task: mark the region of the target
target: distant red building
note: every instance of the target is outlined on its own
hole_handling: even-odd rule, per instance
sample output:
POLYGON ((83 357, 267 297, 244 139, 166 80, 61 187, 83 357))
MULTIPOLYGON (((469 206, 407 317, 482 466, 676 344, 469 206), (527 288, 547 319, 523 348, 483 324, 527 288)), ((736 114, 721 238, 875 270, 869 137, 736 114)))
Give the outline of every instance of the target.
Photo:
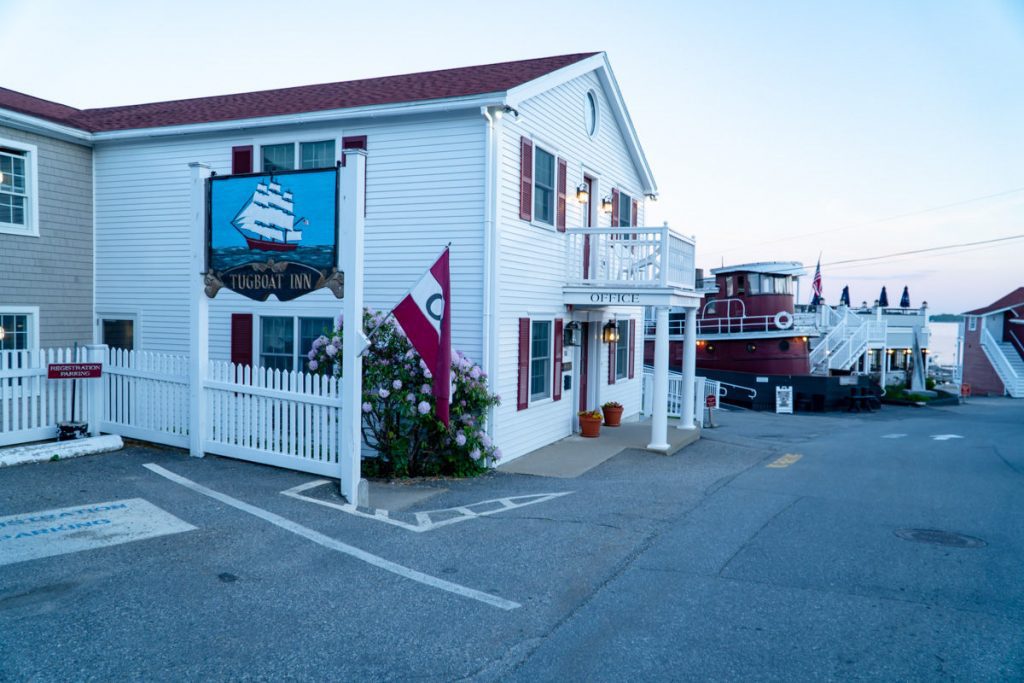
POLYGON ((1024 398, 1024 287, 1020 287, 989 305, 964 313, 963 332, 964 343, 963 356, 963 383, 969 385, 972 395, 1007 395, 1017 398, 1024 398))

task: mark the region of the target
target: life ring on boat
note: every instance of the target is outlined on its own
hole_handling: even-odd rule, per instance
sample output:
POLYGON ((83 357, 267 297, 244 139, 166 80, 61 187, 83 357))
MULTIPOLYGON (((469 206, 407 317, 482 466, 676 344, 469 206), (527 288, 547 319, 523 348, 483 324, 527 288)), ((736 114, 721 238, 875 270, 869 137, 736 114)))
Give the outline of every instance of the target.
POLYGON ((793 317, 788 311, 779 311, 774 317, 774 322, 777 328, 785 330, 793 326, 793 317))

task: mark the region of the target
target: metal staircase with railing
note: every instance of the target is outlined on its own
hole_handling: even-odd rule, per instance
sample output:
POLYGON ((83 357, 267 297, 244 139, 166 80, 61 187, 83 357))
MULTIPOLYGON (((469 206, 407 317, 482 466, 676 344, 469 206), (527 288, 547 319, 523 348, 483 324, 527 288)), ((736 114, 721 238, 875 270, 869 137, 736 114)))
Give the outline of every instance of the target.
POLYGON ((1000 378, 1010 396, 1016 398, 1024 398, 1024 361, 1014 346, 1010 342, 997 341, 987 329, 982 330, 981 346, 986 356, 1000 378))
MULTIPOLYGON (((881 323, 870 322, 844 309, 838 310, 829 308, 827 312, 829 332, 821 337, 809 355, 812 375, 829 375, 831 370, 850 370, 868 348, 870 342, 878 336, 878 332, 875 328, 881 323)), ((884 340, 884 328, 881 333, 884 340)))

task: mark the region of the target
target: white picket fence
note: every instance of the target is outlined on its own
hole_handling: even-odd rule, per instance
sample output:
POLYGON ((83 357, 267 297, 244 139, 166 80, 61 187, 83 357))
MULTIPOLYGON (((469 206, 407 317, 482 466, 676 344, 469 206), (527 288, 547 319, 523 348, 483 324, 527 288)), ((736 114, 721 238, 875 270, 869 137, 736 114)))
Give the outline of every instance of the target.
POLYGON ((189 444, 189 365, 187 356, 110 349, 104 358, 102 404, 99 426, 100 431, 177 447, 186 448, 189 444))
MULTIPOLYGON (((77 357, 71 348, 42 350, 6 351, 0 352, 0 446, 56 438, 58 422, 69 421, 72 415, 71 404, 72 382, 65 380, 47 380, 47 364, 85 361, 86 349, 79 349, 77 357)), ((87 419, 88 393, 85 389, 86 381, 81 379, 76 391, 74 416, 79 422, 87 419)))
POLYGON ((208 379, 204 383, 209 411, 203 451, 328 476, 338 476, 340 465, 341 382, 335 378, 258 367, 240 366, 224 362, 210 362, 208 379))
MULTIPOLYGON (((190 447, 190 404, 191 392, 188 356, 112 349, 90 353, 83 347, 75 359, 70 348, 0 353, 0 446, 55 438, 58 423, 70 419, 71 380, 47 380, 47 364, 80 361, 103 362, 102 379, 78 380, 75 416, 80 421, 90 421, 90 431, 109 433, 182 448, 190 447)), ((202 447, 205 452, 328 476, 339 476, 340 464, 341 381, 333 378, 211 361, 202 390, 206 392, 207 414, 202 422, 202 447)))

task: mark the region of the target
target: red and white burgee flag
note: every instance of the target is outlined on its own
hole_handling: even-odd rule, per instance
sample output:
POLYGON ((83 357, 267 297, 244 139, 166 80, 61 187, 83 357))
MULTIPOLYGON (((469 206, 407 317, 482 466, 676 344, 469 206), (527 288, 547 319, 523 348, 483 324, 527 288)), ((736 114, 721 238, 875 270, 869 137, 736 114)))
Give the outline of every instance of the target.
POLYGON ((393 314, 432 374, 433 395, 436 401, 437 416, 447 427, 449 423, 451 355, 451 317, 449 251, 448 247, 406 296, 393 310, 393 314))

